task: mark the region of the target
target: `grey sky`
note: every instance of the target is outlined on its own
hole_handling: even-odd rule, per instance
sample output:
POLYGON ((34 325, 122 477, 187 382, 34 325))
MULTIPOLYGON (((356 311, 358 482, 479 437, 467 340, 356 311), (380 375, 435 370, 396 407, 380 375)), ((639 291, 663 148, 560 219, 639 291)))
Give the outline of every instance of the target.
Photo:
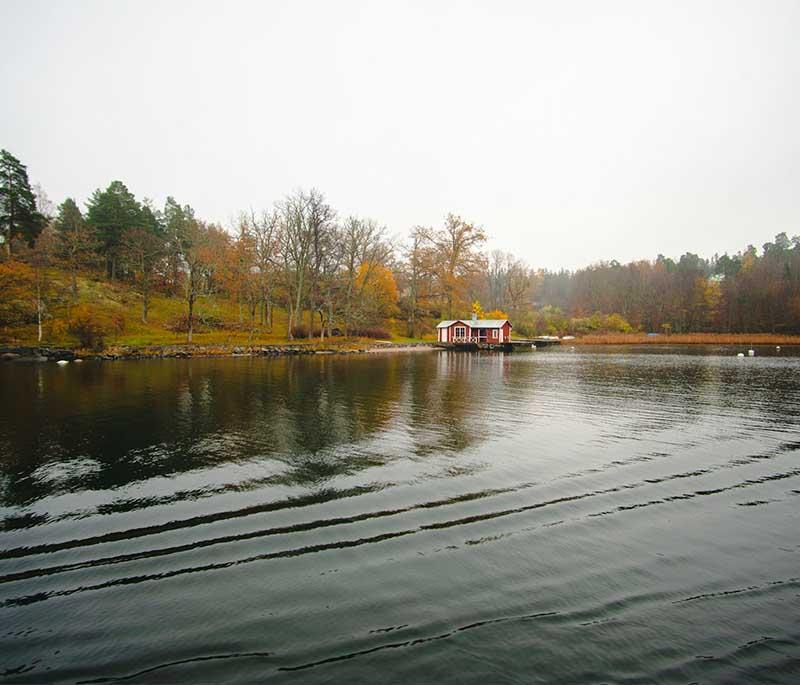
POLYGON ((0 68, 0 145, 21 158, 56 203, 71 195, 84 202, 93 189, 120 178, 139 197, 150 196, 160 206, 168 193, 194 206, 202 217, 225 222, 240 209, 265 207, 295 187, 319 187, 340 212, 373 216, 401 236, 414 224, 439 224, 449 210, 483 225, 492 237, 491 246, 508 250, 537 266, 574 268, 602 259, 630 260, 693 251, 706 255, 764 242, 779 232, 800 233, 800 2, 439 2, 44 2, 0 0, 0 38, 5 52, 0 68))

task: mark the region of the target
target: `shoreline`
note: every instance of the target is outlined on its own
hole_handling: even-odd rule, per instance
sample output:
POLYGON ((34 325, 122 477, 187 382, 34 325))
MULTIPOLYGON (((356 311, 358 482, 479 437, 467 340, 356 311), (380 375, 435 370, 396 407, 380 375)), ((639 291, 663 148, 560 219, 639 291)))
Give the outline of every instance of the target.
MULTIPOLYGON (((379 354, 436 351, 441 349, 434 342, 400 343, 384 341, 371 343, 340 343, 329 345, 314 343, 292 343, 265 345, 219 345, 197 344, 153 345, 112 345, 100 351, 46 346, 0 346, 0 362, 51 362, 85 360, 111 361, 126 360, 246 357, 268 357, 326 355, 379 354)), ((562 341, 553 348, 616 346, 712 346, 735 347, 800 346, 800 336, 788 336, 772 334, 676 334, 650 337, 636 334, 589 336, 562 341)))
POLYGON ((317 355, 346 355, 371 353, 386 353, 436 350, 432 343, 384 343, 344 343, 327 345, 316 343, 293 343, 270 345, 212 345, 190 344, 147 346, 112 345, 100 351, 39 346, 0 347, 0 362, 51 362, 85 360, 115 361, 122 360, 245 357, 271 357, 317 355))

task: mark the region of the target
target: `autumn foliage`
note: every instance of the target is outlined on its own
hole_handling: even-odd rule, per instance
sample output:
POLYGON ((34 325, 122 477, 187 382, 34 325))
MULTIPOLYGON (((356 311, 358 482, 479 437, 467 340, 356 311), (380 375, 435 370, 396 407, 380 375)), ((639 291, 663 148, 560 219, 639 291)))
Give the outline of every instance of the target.
POLYGON ((14 260, 0 263, 0 307, 0 326, 11 326, 31 323, 36 320, 35 286, 36 278, 34 269, 28 264, 14 260))
POLYGON ((107 337, 114 335, 118 335, 124 331, 125 325, 125 318, 120 314, 112 314, 95 306, 83 304, 73 309, 68 327, 69 332, 79 340, 81 347, 88 349, 97 350, 103 348, 107 337))

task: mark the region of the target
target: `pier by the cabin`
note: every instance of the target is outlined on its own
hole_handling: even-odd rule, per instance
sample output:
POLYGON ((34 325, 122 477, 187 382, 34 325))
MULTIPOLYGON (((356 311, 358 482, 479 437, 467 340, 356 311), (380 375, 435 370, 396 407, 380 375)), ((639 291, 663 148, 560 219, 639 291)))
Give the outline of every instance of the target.
POLYGON ((455 340, 452 342, 437 342, 435 346, 445 349, 465 351, 490 350, 494 350, 510 352, 516 350, 529 350, 552 346, 561 344, 561 340, 553 336, 545 336, 526 339, 511 339, 501 343, 489 342, 479 339, 477 336, 469 339, 464 338, 455 340))

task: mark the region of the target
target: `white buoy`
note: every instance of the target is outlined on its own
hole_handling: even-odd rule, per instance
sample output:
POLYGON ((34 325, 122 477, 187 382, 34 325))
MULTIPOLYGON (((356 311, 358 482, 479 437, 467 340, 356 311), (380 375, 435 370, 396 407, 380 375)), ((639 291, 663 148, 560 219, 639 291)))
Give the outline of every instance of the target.
POLYGON ((776 346, 776 351, 780 351, 781 350, 781 346, 779 345, 776 346))
POLYGON ((84 360, 80 358, 76 358, 74 361, 77 363, 82 363, 83 361, 84 360))
POLYGON ((755 356, 755 350, 751 349, 749 349, 748 352, 748 356, 753 357, 755 356))
POLYGON ((59 365, 65 365, 69 363, 68 360, 58 360, 56 363, 59 365))
POLYGON ((745 354, 740 352, 740 353, 737 354, 737 357, 740 358, 744 358, 745 354))

